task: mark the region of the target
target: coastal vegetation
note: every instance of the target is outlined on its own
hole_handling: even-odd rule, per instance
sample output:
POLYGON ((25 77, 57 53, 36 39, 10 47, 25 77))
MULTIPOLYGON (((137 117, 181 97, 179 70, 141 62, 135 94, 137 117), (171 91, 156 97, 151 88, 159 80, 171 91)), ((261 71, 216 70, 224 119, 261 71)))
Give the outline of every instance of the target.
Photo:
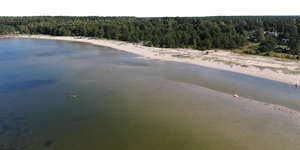
POLYGON ((103 38, 139 43, 140 42, 147 46, 171 48, 191 48, 200 50, 219 49, 239 50, 243 53, 294 58, 299 59, 300 51, 300 17, 294 16, 247 16, 225 17, 173 17, 151 18, 121 17, 74 17, 58 16, 54 17, 48 16, 43 16, 39 17, 0 17, 0 34, 43 34, 59 36, 81 36, 103 38))

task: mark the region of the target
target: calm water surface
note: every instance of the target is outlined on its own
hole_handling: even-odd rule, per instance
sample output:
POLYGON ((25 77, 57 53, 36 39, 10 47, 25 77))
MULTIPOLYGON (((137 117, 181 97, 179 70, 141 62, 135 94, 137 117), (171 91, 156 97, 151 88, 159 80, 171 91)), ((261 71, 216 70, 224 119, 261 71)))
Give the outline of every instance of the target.
POLYGON ((114 150, 239 150, 283 150, 297 150, 300 146, 300 124, 297 118, 293 118, 288 115, 270 111, 259 105, 241 103, 231 98, 230 94, 237 93, 244 97, 266 102, 283 105, 300 111, 300 90, 280 83, 244 75, 185 64, 154 61, 138 59, 136 55, 130 54, 112 49, 85 44, 58 41, 23 39, 0 39, 0 150, 45 150, 49 149, 62 150, 93 150, 97 149, 114 150))

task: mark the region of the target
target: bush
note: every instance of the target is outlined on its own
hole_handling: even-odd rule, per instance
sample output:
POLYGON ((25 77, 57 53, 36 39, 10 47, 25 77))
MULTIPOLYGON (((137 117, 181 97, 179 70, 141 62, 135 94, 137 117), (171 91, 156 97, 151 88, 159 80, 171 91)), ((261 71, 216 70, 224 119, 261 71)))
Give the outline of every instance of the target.
POLYGON ((270 38, 267 39, 262 41, 259 46, 258 50, 261 52, 267 52, 275 50, 277 44, 275 40, 276 39, 270 38))

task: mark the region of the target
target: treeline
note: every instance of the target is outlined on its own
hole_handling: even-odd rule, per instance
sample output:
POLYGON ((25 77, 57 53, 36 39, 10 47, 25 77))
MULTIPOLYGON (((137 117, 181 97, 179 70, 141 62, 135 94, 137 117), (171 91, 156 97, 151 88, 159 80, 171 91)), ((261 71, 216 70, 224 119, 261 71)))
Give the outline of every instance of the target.
POLYGON ((195 17, 150 18, 120 17, 68 17, 58 16, 56 17, 44 16, 42 17, 0 17, 0 34, 20 33, 21 34, 44 34, 60 36, 83 36, 103 38, 134 42, 144 42, 145 45, 159 47, 168 47, 172 48, 177 47, 181 48, 208 49, 213 49, 217 48, 222 49, 232 49, 242 47, 253 40, 252 35, 256 41, 261 35, 257 34, 257 31, 272 31, 280 33, 278 38, 297 38, 300 34, 300 17, 283 17, 277 17, 273 16, 265 17, 195 17))

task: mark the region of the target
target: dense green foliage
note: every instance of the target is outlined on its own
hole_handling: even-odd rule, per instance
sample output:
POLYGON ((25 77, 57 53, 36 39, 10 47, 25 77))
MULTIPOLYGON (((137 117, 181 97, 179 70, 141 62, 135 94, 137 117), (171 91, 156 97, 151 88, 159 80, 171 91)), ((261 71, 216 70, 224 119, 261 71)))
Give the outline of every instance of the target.
POLYGON ((274 51, 275 49, 277 44, 276 43, 275 39, 271 38, 267 38, 267 39, 261 41, 259 46, 259 50, 262 52, 274 51))
POLYGON ((296 55, 300 55, 300 40, 293 39, 289 42, 289 46, 291 49, 292 54, 296 55))
POLYGON ((287 38, 292 42, 288 45, 291 51, 283 51, 287 53, 299 54, 299 42, 298 38, 300 34, 300 17, 294 16, 286 16, 278 17, 274 16, 256 17, 239 16, 235 17, 185 17, 163 18, 146 18, 124 17, 53 17, 45 16, 43 17, 0 17, 0 34, 20 33, 23 34, 44 34, 60 36, 82 36, 103 38, 134 42, 143 42, 145 45, 159 47, 172 47, 203 49, 212 49, 216 48, 225 49, 232 49, 244 47, 249 42, 261 42, 258 50, 262 52, 274 50, 277 44, 280 44, 280 39, 287 38), (265 31, 280 33, 277 37, 268 36, 265 31))

